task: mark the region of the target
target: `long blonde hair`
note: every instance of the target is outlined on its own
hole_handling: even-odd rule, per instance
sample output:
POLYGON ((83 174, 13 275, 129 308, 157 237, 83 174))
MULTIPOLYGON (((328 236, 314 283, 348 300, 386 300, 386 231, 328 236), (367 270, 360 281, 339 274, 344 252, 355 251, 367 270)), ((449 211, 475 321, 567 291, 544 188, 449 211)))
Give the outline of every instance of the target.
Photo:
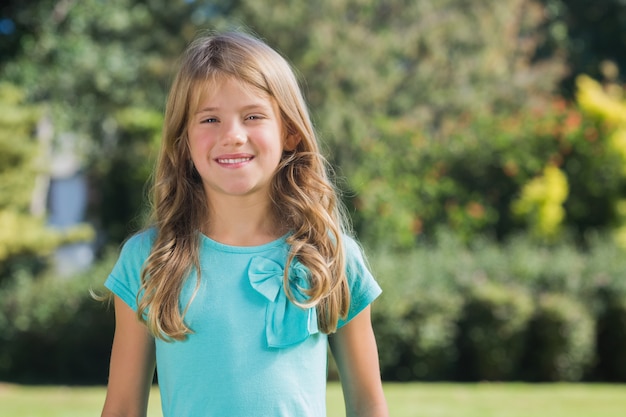
POLYGON ((271 197, 275 218, 280 218, 291 232, 286 240, 291 247, 283 279, 287 295, 292 302, 304 308, 317 306, 319 330, 326 333, 335 332, 340 317, 345 317, 349 307, 349 291, 345 271, 345 258, 342 238, 347 222, 335 189, 329 178, 327 162, 320 153, 317 140, 304 99, 292 69, 284 58, 262 41, 243 33, 234 32, 200 37, 193 41, 183 55, 181 65, 170 90, 166 108, 161 149, 154 175, 152 224, 157 230, 156 238, 141 275, 142 286, 138 300, 138 314, 154 335, 166 340, 182 340, 192 331, 185 323, 179 304, 180 293, 185 280, 195 268, 199 275, 199 230, 208 217, 206 196, 199 176, 192 162, 188 148, 187 129, 188 119, 198 100, 198 87, 232 77, 269 95, 278 105, 284 129, 300 139, 294 150, 284 153, 272 182, 271 197), (310 287, 306 302, 298 302, 289 291, 287 268, 295 258, 310 270, 310 287))

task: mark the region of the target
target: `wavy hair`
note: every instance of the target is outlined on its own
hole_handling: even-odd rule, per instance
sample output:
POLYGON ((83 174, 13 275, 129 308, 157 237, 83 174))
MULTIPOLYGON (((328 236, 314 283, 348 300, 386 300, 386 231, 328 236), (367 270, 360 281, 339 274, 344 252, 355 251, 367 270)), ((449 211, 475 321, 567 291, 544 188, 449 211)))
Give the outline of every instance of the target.
POLYGON ((270 194, 275 219, 279 219, 290 231, 287 240, 290 250, 283 278, 288 298, 295 304, 305 308, 316 306, 319 329, 327 334, 336 331, 339 318, 345 318, 349 308, 349 291, 345 270, 346 264, 342 238, 348 224, 336 190, 329 178, 329 166, 320 152, 317 138, 298 82, 292 68, 282 56, 259 39, 243 33, 230 33, 201 36, 191 43, 183 55, 180 67, 171 87, 166 106, 162 142, 153 180, 151 224, 158 232, 150 254, 142 270, 138 314, 155 336, 167 340, 182 340, 192 331, 184 321, 185 310, 180 311, 179 300, 183 283, 193 270, 198 271, 196 289, 200 281, 199 254, 199 230, 208 217, 207 201, 200 177, 191 161, 187 135, 188 120, 198 104, 201 87, 208 87, 232 77, 270 96, 278 106, 284 130, 300 139, 294 150, 284 152, 272 182, 270 194), (310 285, 305 302, 299 302, 289 290, 288 267, 295 258, 309 269, 310 285))

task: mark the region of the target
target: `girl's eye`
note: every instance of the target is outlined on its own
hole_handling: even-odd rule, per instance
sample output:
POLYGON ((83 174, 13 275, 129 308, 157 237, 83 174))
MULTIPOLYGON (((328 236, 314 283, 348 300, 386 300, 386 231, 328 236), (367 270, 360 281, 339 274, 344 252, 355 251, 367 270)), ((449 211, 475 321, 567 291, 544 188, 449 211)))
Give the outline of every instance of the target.
POLYGON ((261 115, 250 115, 245 118, 248 120, 259 120, 263 118, 261 115))
POLYGON ((201 120, 201 123, 216 123, 217 121, 217 119, 215 118, 205 118, 201 120))

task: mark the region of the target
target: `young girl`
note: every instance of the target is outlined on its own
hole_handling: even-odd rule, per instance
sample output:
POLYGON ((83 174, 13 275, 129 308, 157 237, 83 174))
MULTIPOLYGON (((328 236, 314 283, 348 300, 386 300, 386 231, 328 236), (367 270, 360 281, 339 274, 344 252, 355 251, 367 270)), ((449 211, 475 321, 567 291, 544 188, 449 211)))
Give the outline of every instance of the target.
POLYGON ((357 243, 346 235, 338 198, 329 180, 301 92, 290 66, 278 53, 259 40, 238 32, 198 38, 187 50, 168 97, 162 145, 154 179, 153 226, 126 241, 118 261, 105 284, 115 296, 116 329, 113 344, 107 395, 102 416, 145 416, 156 365, 164 417, 326 416, 327 345, 331 350, 339 370, 348 416, 388 416, 378 368, 377 350, 370 319, 370 303, 382 292, 367 269, 357 243))

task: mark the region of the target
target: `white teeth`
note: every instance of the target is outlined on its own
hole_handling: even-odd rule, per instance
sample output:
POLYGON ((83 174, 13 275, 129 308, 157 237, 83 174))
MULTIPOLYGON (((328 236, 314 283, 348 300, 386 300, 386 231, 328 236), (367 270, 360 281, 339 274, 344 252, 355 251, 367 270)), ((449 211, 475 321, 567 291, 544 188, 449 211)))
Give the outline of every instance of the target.
POLYGON ((248 158, 237 158, 221 159, 217 159, 218 163, 227 164, 235 164, 245 162, 250 160, 252 158, 246 157, 248 158))

